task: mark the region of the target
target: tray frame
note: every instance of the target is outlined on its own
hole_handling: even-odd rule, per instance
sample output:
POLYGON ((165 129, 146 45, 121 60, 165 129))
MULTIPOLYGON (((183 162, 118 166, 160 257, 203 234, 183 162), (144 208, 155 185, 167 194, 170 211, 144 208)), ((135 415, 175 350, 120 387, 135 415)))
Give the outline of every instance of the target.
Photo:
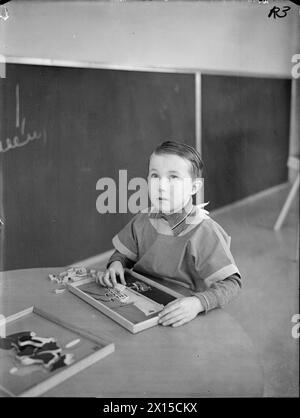
MULTIPOLYGON (((147 319, 136 324, 132 322, 117 312, 107 306, 100 301, 96 300, 91 296, 80 290, 78 287, 84 284, 90 283, 95 280, 92 278, 85 278, 85 279, 67 284, 68 289, 77 296, 82 299, 89 304, 115 321, 134 334, 154 326, 158 324, 158 315, 149 319, 147 319)), ((176 298, 181 298, 185 296, 146 277, 129 269, 125 269, 125 271, 138 280, 143 282, 164 292, 176 298)), ((147 298, 151 300, 148 296, 147 298)))
POLYGON ((36 397, 48 391, 62 382, 93 364, 99 360, 114 352, 115 348, 115 344, 107 341, 85 330, 64 321, 35 306, 32 306, 24 310, 18 312, 5 318, 5 323, 9 324, 27 316, 33 313, 40 317, 72 332, 90 341, 99 346, 99 350, 96 351, 77 361, 66 367, 60 369, 53 375, 43 380, 39 383, 27 389, 22 393, 17 395, 0 384, 0 388, 3 392, 12 397, 36 397))

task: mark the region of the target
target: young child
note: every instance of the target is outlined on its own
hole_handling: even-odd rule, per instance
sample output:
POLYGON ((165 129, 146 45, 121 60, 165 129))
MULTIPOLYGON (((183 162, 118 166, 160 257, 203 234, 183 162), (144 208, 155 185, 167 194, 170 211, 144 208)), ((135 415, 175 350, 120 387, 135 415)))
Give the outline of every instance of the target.
POLYGON ((194 318, 201 312, 207 312, 212 309, 223 306, 236 296, 241 286, 240 274, 230 251, 230 238, 218 224, 207 216, 208 212, 202 209, 204 205, 194 206, 191 197, 196 194, 202 186, 202 176, 203 164, 199 153, 192 147, 183 143, 168 141, 159 145, 152 154, 149 161, 148 190, 152 205, 151 209, 137 214, 113 239, 115 251, 109 260, 106 271, 98 277, 98 282, 102 285, 111 287, 115 285, 118 279, 125 285, 124 268, 134 267, 135 272, 160 278, 168 279, 194 291, 192 296, 180 298, 168 304, 159 315, 159 323, 164 326, 171 325, 175 327, 188 322, 194 318))

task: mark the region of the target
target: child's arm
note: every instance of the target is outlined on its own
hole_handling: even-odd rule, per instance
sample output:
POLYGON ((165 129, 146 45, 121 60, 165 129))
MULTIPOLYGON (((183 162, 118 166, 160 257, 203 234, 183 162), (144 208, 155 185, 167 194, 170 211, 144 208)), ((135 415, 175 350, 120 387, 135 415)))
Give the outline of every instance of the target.
POLYGON ((204 311, 204 308, 201 303, 200 299, 195 296, 185 297, 177 299, 169 303, 159 314, 159 324, 164 326, 171 325, 175 327, 182 325, 190 321, 196 317, 200 312, 204 311))
POLYGON ((117 283, 117 278, 119 277, 122 284, 126 285, 124 274, 124 268, 130 268, 134 266, 134 262, 118 251, 116 250, 112 255, 109 260, 106 266, 106 272, 100 272, 96 280, 99 284, 103 286, 114 287, 117 283))
POLYGON ((209 289, 203 292, 200 292, 195 295, 200 299, 206 313, 211 310, 217 308, 222 308, 238 295, 240 291, 241 287, 241 280, 238 274, 235 274, 227 278, 218 282, 213 283, 209 289))
POLYGON ((119 277, 120 280, 123 285, 127 285, 126 284, 124 276, 124 270, 122 265, 119 261, 115 261, 111 263, 109 268, 104 272, 99 272, 97 273, 96 282, 102 286, 109 287, 115 287, 117 284, 117 278, 119 277))
POLYGON ((132 261, 127 258, 127 257, 116 250, 112 255, 109 260, 107 264, 105 272, 99 272, 95 282, 99 283, 101 286, 114 287, 117 285, 117 280, 118 276, 123 285, 126 285, 124 274, 124 267, 129 267, 130 268, 132 261))
POLYGON ((164 326, 171 325, 175 327, 185 324, 195 318, 199 313, 204 311, 207 312, 212 309, 219 307, 222 307, 236 296, 240 289, 241 283, 240 279, 238 275, 233 275, 221 281, 217 282, 208 290, 195 294, 195 296, 181 298, 169 303, 159 315, 159 323, 164 326))
POLYGON ((236 296, 240 289, 241 285, 240 275, 230 250, 230 238, 224 230, 214 221, 210 220, 201 223, 202 227, 197 232, 194 236, 190 246, 190 254, 198 274, 199 280, 205 281, 206 291, 195 293, 194 296, 179 299, 167 305, 161 313, 160 323, 166 325, 179 326, 193 319, 200 312, 207 312, 212 309, 223 306, 236 296))
POLYGON ((141 214, 136 214, 130 221, 118 234, 114 236, 112 241, 115 251, 110 258, 107 264, 105 273, 101 273, 97 279, 97 282, 104 286, 112 287, 116 285, 118 276, 123 285, 126 285, 124 274, 124 268, 132 268, 137 259, 138 250, 135 227, 135 223, 139 218, 141 214))
POLYGON ((110 258, 106 266, 107 270, 109 268, 110 264, 114 262, 114 261, 118 261, 122 264, 123 268, 126 268, 131 269, 135 263, 131 260, 121 253, 118 251, 116 249, 110 258))

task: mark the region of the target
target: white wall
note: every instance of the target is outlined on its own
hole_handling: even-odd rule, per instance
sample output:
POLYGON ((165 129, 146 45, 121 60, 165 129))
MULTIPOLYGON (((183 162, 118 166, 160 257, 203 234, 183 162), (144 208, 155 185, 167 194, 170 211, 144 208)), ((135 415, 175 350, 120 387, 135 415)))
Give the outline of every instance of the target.
POLYGON ((290 76, 291 56, 296 53, 298 38, 296 34, 298 15, 298 8, 290 2, 283 2, 280 6, 288 4, 293 10, 286 18, 273 20, 266 17, 271 6, 246 1, 244 2, 142 2, 138 3, 90 2, 29 2, 31 1, 7 3, 10 17, 7 21, 0 20, 0 53, 4 53, 8 60, 15 58, 32 58, 78 62, 87 64, 118 66, 188 68, 227 72, 234 72, 290 76))

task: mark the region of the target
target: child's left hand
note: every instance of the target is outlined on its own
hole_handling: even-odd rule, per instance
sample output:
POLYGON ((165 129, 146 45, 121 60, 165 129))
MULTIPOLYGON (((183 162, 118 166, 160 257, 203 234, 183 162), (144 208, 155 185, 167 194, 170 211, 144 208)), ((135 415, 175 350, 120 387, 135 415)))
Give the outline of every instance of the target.
POLYGON ((200 301, 197 297, 193 296, 191 297, 186 297, 177 299, 169 303, 159 315, 159 324, 164 326, 171 325, 175 327, 182 325, 190 321, 196 317, 199 312, 205 311, 200 301))

